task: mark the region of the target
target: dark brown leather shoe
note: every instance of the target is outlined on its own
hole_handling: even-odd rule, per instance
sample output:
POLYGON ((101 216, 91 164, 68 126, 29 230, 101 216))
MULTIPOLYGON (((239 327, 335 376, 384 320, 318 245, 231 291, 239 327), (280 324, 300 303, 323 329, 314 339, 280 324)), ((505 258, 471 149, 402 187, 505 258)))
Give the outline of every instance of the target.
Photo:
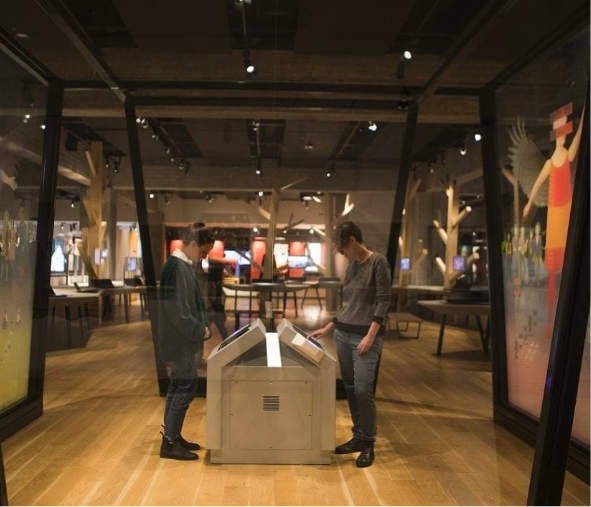
POLYGON ((364 448, 362 449, 361 453, 356 460, 356 467, 363 468, 368 467, 372 465, 375 459, 374 446, 373 442, 370 444, 365 444, 364 448))
POLYGON ((364 447, 368 443, 365 443, 361 440, 357 438, 353 437, 350 441, 340 445, 335 448, 335 454, 347 454, 362 451, 364 447))

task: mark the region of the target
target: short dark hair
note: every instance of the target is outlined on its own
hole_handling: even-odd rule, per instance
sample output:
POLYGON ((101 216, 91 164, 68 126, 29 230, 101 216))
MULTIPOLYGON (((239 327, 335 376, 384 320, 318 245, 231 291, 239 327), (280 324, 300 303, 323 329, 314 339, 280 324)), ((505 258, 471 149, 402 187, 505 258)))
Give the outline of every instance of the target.
POLYGON ((338 223, 337 223, 333 231, 332 238, 335 247, 339 253, 342 253, 344 247, 350 239, 352 237, 354 237, 358 243, 363 243, 363 239, 361 229, 356 224, 351 221, 343 221, 338 223))
POLYGON ((198 246, 202 246, 208 244, 212 244, 216 241, 213 232, 207 227, 197 227, 193 226, 189 226, 183 238, 184 245, 188 245, 194 240, 198 246))

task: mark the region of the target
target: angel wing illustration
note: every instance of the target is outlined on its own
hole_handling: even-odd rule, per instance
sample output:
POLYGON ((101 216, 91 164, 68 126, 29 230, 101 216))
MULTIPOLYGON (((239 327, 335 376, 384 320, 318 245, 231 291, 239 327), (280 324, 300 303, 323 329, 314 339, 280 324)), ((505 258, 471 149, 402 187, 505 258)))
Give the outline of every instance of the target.
MULTIPOLYGON (((540 172, 546 161, 535 143, 528 137, 523 120, 518 115, 517 124, 507 131, 513 144, 509 149, 509 158, 513 168, 513 172, 519 183, 522 190, 529 198, 534 184, 540 172)), ((546 207, 548 204, 548 180, 546 180, 541 187, 534 200, 534 204, 539 207, 546 207)))

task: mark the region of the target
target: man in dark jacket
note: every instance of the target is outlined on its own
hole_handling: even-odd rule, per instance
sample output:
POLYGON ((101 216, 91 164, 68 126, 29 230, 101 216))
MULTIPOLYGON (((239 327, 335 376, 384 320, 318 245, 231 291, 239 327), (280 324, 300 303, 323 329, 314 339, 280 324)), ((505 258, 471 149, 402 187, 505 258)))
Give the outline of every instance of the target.
POLYGON ((193 263, 205 258, 213 246, 214 237, 210 229, 203 227, 189 227, 183 241, 183 246, 173 252, 163 267, 161 272, 158 320, 158 337, 160 354, 170 371, 170 381, 166 399, 164 415, 164 429, 160 457, 181 460, 197 460, 199 455, 189 451, 201 449, 199 444, 186 441, 181 435, 182 428, 186 412, 197 391, 197 368, 195 353, 211 335, 205 302, 199 284, 192 267, 193 263))

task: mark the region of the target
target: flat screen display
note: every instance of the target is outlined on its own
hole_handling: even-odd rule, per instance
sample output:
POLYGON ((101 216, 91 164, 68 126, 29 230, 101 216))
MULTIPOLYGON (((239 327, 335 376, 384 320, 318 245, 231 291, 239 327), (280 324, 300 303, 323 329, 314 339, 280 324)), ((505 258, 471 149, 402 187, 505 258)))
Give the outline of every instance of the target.
POLYGON ((101 265, 101 249, 99 248, 95 248, 94 251, 94 264, 98 266, 101 265))
POLYGON ((411 267, 411 265, 410 258, 406 257, 404 257, 400 259, 400 270, 403 271, 409 271, 411 267))
POLYGON ((224 255, 227 259, 236 261, 239 265, 247 266, 250 265, 250 261, 245 257, 239 254, 237 251, 233 250, 224 250, 224 255))
POLYGON ((127 257, 126 262, 126 271, 135 272, 137 269, 137 257, 127 257))
POLYGON ((51 273, 64 273, 66 270, 66 256, 64 252, 65 248, 65 243, 63 239, 53 239, 53 250, 51 258, 51 273))
POLYGON ((462 256, 454 256, 453 259, 453 269, 457 271, 464 271, 466 268, 466 257, 462 256))
POLYGON ((223 349, 225 347, 231 343, 235 341, 247 332, 250 328, 250 324, 248 324, 237 330, 225 339, 219 346, 219 350, 223 349))
POLYGON ((305 269, 307 266, 309 261, 308 257, 304 255, 302 256, 290 255, 287 259, 287 264, 290 269, 305 269))

